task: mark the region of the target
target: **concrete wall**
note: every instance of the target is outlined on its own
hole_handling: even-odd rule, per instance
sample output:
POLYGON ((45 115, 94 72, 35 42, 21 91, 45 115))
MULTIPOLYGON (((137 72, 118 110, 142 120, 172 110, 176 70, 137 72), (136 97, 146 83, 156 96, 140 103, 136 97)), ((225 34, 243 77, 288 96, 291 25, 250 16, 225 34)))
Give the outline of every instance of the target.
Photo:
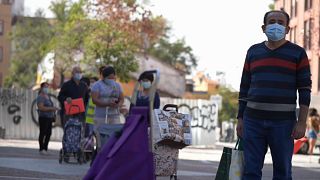
MULTIPOLYGON (((37 140, 39 134, 38 119, 36 110, 35 99, 37 96, 37 92, 31 90, 7 89, 0 89, 0 138, 17 139, 28 139, 37 140)), ((211 101, 205 100, 171 99, 173 98, 161 98, 161 108, 166 104, 177 104, 179 107, 179 112, 183 113, 192 114, 192 120, 191 125, 192 127, 193 145, 214 145, 216 141, 215 133, 218 117, 218 104, 211 101)), ((61 127, 54 127, 52 134, 51 139, 61 141, 63 133, 61 127)), ((58 102, 55 96, 51 96, 53 102, 58 106, 58 102)), ((125 101, 129 101, 127 97, 125 101)), ((59 115, 57 120, 59 123, 59 115)))
MULTIPOLYGON (((38 118, 35 104, 32 104, 37 96, 37 92, 29 90, 15 89, 0 89, 0 127, 2 127, 2 132, 5 128, 5 134, 1 133, 7 138, 14 139, 30 139, 37 140, 39 135, 38 118)), ((51 139, 60 141, 63 134, 62 128, 58 127, 54 127, 52 133, 51 139)), ((58 105, 57 99, 53 97, 52 99, 55 104, 58 105)))

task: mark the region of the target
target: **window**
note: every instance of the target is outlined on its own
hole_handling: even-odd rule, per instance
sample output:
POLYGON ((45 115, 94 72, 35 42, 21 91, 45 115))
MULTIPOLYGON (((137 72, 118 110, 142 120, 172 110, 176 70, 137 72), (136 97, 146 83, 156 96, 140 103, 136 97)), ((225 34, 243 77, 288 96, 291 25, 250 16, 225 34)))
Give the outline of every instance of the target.
POLYGON ((0 62, 4 61, 3 60, 3 49, 4 48, 0 47, 0 62))
MULTIPOLYGON (((320 91, 320 73, 318 73, 318 91, 320 91)), ((320 69, 320 58, 319 56, 318 63, 318 72, 320 69)))
POLYGON ((14 3, 14 0, 0 0, 0 4, 10 5, 14 3))
POLYGON ((304 7, 305 11, 306 11, 312 8, 312 0, 305 0, 305 4, 304 7))
POLYGON ((304 23, 304 48, 308 50, 311 49, 311 24, 310 20, 306 20, 304 23))
POLYGON ((297 0, 291 0, 291 13, 290 11, 291 17, 293 17, 297 16, 297 0))
POLYGON ((2 82, 3 76, 2 78, 2 73, 0 71, 0 87, 2 87, 2 82))
POLYGON ((296 43, 296 26, 294 27, 292 27, 290 31, 290 41, 294 43, 296 43))
POLYGON ((0 20, 0 35, 3 35, 4 33, 4 21, 2 20, 0 20))

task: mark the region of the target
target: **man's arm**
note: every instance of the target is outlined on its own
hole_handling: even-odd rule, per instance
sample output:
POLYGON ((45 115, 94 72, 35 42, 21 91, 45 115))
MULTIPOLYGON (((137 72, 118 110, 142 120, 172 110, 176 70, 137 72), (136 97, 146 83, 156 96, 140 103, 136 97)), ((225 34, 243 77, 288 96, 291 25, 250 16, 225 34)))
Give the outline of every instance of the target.
POLYGON ((58 100, 60 103, 62 108, 63 106, 64 108, 64 101, 66 100, 67 96, 66 97, 67 90, 67 86, 65 82, 62 86, 58 95, 58 100))
POLYGON ((250 85, 251 81, 251 77, 250 68, 248 60, 248 52, 246 58, 245 63, 243 69, 241 81, 240 86, 239 98, 238 113, 237 117, 238 121, 237 126, 237 135, 241 137, 242 137, 243 125, 243 115, 247 102, 246 100, 250 85))
POLYGON ((89 93, 89 88, 86 86, 85 85, 86 89, 85 91, 84 102, 86 108, 89 103, 89 99, 90 95, 89 96, 90 91, 89 93))
POLYGON ((292 137, 296 139, 299 139, 305 136, 306 126, 306 121, 310 102, 311 98, 311 75, 309 61, 307 55, 304 50, 302 54, 298 63, 297 70, 297 85, 299 96, 299 104, 300 108, 299 112, 298 121, 292 133, 292 137))

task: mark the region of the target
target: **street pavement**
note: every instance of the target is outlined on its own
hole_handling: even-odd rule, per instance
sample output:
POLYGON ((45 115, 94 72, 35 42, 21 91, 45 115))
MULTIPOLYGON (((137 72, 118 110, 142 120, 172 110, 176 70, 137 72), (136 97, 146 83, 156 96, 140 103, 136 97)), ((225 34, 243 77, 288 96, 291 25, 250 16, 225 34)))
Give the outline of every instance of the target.
MULTIPOLYGON (((80 165, 75 163, 69 164, 64 163, 59 164, 58 159, 61 146, 61 142, 50 142, 49 147, 50 150, 49 155, 40 155, 37 149, 38 145, 37 141, 23 140, 6 140, 0 139, 0 179, 7 180, 25 180, 34 180, 43 179, 54 180, 69 179, 74 180, 83 178, 89 168, 89 164, 84 164, 80 165)), ((216 147, 188 147, 180 151, 179 155, 178 170, 178 180, 213 180, 219 164, 223 146, 234 147, 234 143, 217 143, 216 147)), ((293 155, 293 179, 300 180, 319 180, 320 176, 319 151, 318 149, 316 154, 312 156, 302 155, 293 155)), ((264 169, 263 170, 263 180, 268 180, 272 179, 272 161, 269 151, 266 156, 264 169)), ((157 180, 168 180, 170 177, 158 177, 157 180)))

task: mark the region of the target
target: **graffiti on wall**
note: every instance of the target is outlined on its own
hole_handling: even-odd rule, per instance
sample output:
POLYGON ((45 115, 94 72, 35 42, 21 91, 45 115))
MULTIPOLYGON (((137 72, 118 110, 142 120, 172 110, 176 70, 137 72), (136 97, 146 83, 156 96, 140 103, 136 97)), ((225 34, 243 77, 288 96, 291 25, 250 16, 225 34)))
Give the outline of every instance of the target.
POLYGON ((0 102, 2 106, 8 105, 11 104, 21 104, 25 102, 26 101, 26 97, 24 93, 22 93, 20 94, 15 91, 8 89, 4 89, 0 91, 0 102))
POLYGON ((191 126, 201 128, 209 132, 213 130, 215 130, 217 118, 218 108, 216 104, 206 105, 202 105, 201 107, 197 106, 194 106, 192 107, 187 104, 181 104, 178 106, 180 110, 181 108, 181 112, 189 114, 191 114, 192 118, 191 126))
POLYGON ((5 89, 0 91, 0 102, 2 106, 7 106, 8 104, 7 112, 8 114, 13 116, 12 119, 14 123, 14 124, 18 124, 21 122, 22 118, 22 116, 18 114, 21 110, 21 107, 18 105, 20 105, 26 101, 26 97, 24 93, 22 93, 20 94, 13 90, 7 89, 5 89))

